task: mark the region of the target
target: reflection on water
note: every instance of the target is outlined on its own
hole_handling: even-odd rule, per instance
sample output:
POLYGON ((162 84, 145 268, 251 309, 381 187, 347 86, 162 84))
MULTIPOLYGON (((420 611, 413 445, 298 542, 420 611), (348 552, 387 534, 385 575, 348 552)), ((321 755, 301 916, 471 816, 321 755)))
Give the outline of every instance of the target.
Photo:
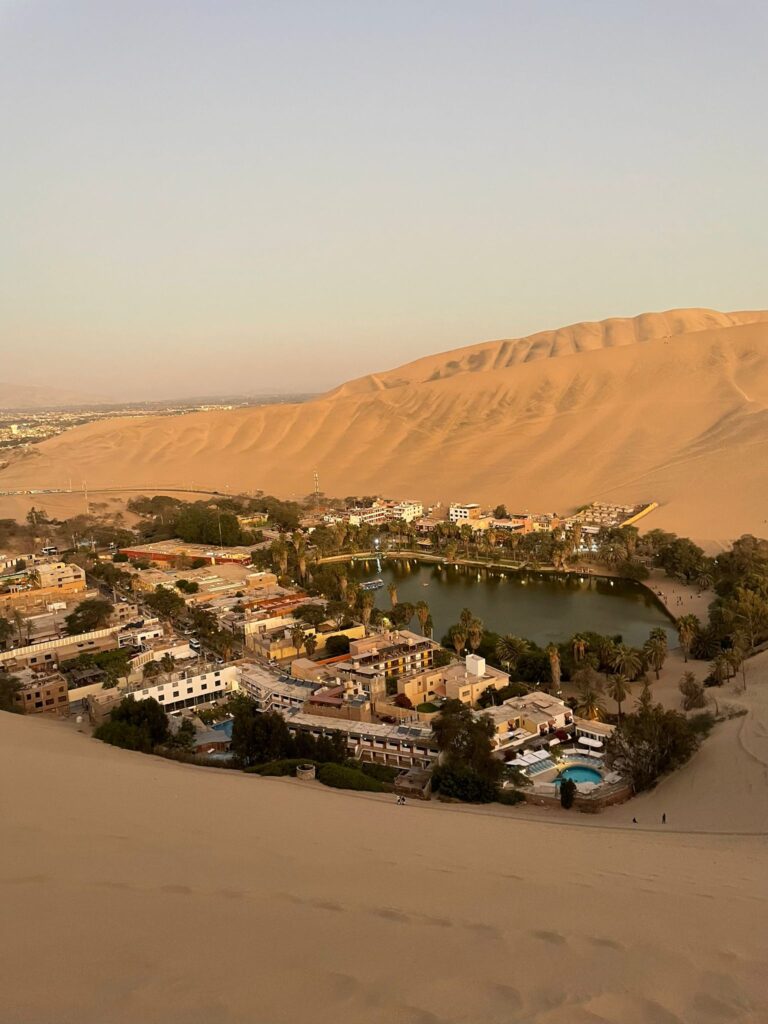
MULTIPOLYGON (((660 626, 667 629, 671 642, 678 642, 671 622, 651 594, 639 584, 585 575, 545 573, 532 571, 520 573, 482 568, 420 563, 416 560, 371 560, 350 566, 351 575, 361 581, 382 577, 385 584, 396 583, 399 601, 414 603, 422 600, 428 602, 434 623, 434 635, 438 640, 457 619, 462 608, 469 607, 491 631, 521 635, 542 644, 568 639, 574 633, 587 630, 609 635, 620 634, 627 643, 639 645, 646 640, 651 629, 660 626)), ((386 588, 374 592, 376 606, 384 610, 391 606, 386 588)))

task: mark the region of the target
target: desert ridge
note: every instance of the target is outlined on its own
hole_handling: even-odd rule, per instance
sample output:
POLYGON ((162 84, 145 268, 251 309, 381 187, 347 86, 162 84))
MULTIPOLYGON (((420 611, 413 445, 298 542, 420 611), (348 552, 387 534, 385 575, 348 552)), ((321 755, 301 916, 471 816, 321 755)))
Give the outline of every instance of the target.
POLYGON ((623 320, 578 325, 516 341, 492 342, 422 359, 393 371, 360 379, 306 403, 94 423, 70 431, 10 458, 0 473, 0 489, 65 486, 68 479, 87 480, 89 487, 208 487, 226 492, 266 490, 284 497, 302 497, 311 491, 316 468, 325 494, 371 493, 416 495, 429 502, 454 500, 503 501, 513 508, 566 512, 591 500, 659 501, 653 524, 708 543, 765 531, 764 497, 768 487, 763 466, 768 465, 768 312, 721 313, 705 310, 678 310, 623 320))

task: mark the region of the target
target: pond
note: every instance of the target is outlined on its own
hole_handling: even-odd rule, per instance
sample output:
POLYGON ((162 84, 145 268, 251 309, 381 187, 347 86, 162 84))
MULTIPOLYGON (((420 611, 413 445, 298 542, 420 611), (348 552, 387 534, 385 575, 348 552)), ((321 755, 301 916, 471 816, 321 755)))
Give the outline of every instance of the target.
POLYGON ((439 640, 458 618, 462 608, 467 607, 493 632, 510 633, 533 640, 542 645, 565 641, 575 633, 588 630, 612 636, 620 633, 625 643, 640 646, 654 627, 666 628, 671 646, 677 645, 677 637, 671 620, 652 594, 640 584, 601 577, 537 572, 515 572, 439 565, 411 560, 373 560, 354 563, 350 569, 351 576, 361 582, 382 578, 386 587, 373 591, 376 606, 384 610, 392 607, 386 584, 396 583, 399 602, 427 601, 434 623, 434 637, 439 640))

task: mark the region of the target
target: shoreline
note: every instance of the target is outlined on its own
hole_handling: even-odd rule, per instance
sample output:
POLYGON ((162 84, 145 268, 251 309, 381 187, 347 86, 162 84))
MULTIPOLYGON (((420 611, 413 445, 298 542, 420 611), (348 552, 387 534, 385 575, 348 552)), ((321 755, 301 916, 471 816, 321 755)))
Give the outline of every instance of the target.
POLYGON ((589 577, 593 579, 618 580, 627 583, 633 583, 643 588, 673 623, 683 614, 695 614, 702 621, 707 621, 709 605, 716 595, 712 590, 703 590, 666 576, 661 569, 653 568, 648 580, 634 580, 612 571, 607 567, 597 568, 593 562, 581 568, 567 568, 559 569, 547 566, 534 568, 521 564, 461 558, 448 560, 445 556, 422 552, 402 550, 381 552, 376 550, 368 552, 357 552, 318 559, 318 564, 328 564, 382 559, 405 560, 413 559, 426 564, 449 564, 455 567, 478 568, 516 573, 539 573, 553 576, 572 577, 589 577))

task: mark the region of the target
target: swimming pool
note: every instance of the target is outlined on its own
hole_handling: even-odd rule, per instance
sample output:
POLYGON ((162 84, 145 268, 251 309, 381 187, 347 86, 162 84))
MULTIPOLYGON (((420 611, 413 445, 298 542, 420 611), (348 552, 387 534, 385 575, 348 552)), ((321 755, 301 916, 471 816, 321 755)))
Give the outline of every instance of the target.
POLYGON ((580 765, 572 765, 565 768, 554 781, 556 786, 564 779, 569 779, 575 783, 579 783, 588 782, 598 784, 602 783, 603 779, 601 773, 594 768, 580 765))

